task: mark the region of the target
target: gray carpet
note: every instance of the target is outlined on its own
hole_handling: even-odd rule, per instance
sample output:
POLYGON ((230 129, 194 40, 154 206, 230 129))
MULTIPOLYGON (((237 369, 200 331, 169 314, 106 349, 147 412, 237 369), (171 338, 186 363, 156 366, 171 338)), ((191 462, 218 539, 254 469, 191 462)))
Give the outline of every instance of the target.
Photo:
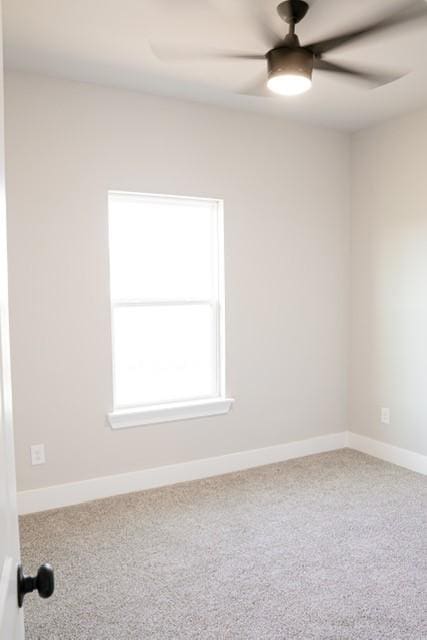
POLYGON ((57 592, 50 601, 41 601, 37 595, 27 596, 25 605, 27 640, 230 640, 427 640, 427 478, 349 450, 343 450, 210 479, 113 498, 21 518, 23 557, 26 569, 36 569, 39 563, 48 559, 56 568, 57 592))

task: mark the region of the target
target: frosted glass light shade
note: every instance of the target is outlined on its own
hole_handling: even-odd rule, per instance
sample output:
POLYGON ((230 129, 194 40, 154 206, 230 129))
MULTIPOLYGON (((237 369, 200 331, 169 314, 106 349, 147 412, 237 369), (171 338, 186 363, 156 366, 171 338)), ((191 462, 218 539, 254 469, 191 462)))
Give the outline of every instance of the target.
POLYGON ((301 94, 307 91, 312 87, 312 83, 311 79, 303 75, 283 73, 281 74, 270 76, 267 82, 268 89, 277 94, 287 96, 292 96, 301 94))

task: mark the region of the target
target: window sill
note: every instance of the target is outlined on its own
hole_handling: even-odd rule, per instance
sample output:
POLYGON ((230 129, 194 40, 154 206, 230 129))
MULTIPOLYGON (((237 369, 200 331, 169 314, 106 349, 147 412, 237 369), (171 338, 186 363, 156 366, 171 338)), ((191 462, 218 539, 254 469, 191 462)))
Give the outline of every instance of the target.
POLYGON ((113 429, 117 429, 149 425, 159 423, 225 414, 230 411, 234 401, 232 398, 214 398, 182 403, 175 403, 135 408, 117 410, 108 414, 108 418, 110 425, 113 429))

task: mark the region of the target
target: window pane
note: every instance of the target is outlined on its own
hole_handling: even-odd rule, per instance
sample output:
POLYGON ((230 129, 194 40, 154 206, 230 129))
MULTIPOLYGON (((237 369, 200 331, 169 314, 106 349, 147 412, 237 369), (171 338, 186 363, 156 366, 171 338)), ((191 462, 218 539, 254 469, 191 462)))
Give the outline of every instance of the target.
POLYGON ((126 307, 119 307, 114 309, 114 357, 115 379, 115 406, 134 406, 177 401, 198 398, 217 396, 216 367, 217 361, 216 346, 215 311, 209 304, 197 305, 126 307))
POLYGON ((113 300, 124 299, 160 300, 165 299, 211 299, 217 295, 217 267, 216 263, 217 245, 217 201, 181 198, 110 194, 111 287, 113 300))

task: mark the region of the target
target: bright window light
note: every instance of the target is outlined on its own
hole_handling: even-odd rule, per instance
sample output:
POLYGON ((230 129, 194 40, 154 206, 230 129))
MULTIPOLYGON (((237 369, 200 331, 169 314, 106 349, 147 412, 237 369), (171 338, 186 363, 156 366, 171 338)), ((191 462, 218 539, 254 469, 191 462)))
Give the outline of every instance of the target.
POLYGON ((150 406, 222 397, 224 393, 223 256, 222 205, 220 200, 110 192, 109 197, 110 269, 113 345, 114 409, 150 406))

